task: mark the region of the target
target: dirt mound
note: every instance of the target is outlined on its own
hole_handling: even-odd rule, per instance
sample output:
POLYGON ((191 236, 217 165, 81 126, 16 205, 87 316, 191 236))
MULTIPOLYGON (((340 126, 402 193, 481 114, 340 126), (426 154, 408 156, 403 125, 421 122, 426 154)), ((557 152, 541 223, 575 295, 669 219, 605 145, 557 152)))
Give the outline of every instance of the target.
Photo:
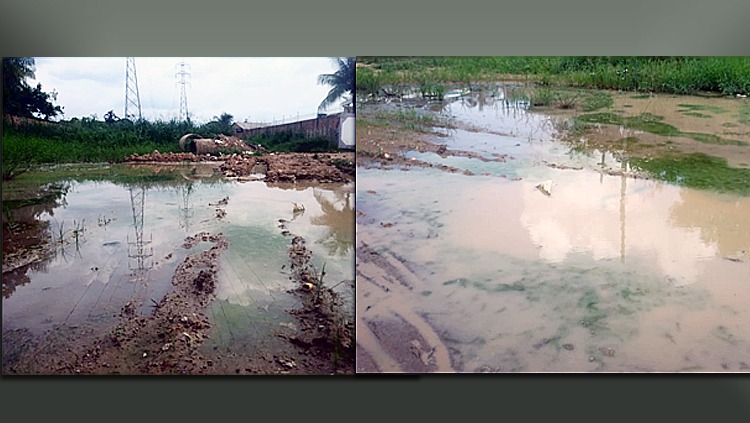
POLYGON ((353 153, 337 153, 333 154, 313 153, 281 153, 260 156, 240 155, 231 155, 221 166, 221 171, 226 176, 243 178, 259 172, 260 168, 265 174, 265 182, 281 182, 314 181, 323 183, 332 182, 348 182, 354 179, 355 170, 353 153))
POLYGON ((161 163, 182 162, 187 161, 187 162, 210 161, 221 161, 225 159, 219 156, 203 155, 198 155, 190 152, 176 153, 172 152, 162 153, 155 149, 152 153, 141 155, 135 153, 125 158, 125 161, 136 162, 154 162, 161 163))
MULTIPOLYGON (((324 285, 325 267, 317 271, 311 264, 312 253, 307 248, 304 238, 290 234, 292 238, 288 252, 293 280, 299 284, 292 292, 301 299, 302 307, 289 311, 298 320, 299 330, 293 335, 282 335, 307 354, 311 354, 323 363, 330 363, 331 367, 330 371, 334 373, 354 373, 355 345, 353 321, 346 316, 340 296, 330 287, 324 285)), ((349 281, 352 290, 354 290, 354 281, 349 281)))
POLYGON ((355 172, 354 153, 275 153, 259 155, 249 154, 249 152, 214 156, 210 155, 201 155, 188 152, 178 153, 161 153, 156 150, 150 154, 142 155, 134 154, 126 157, 126 161, 142 163, 152 163, 195 162, 204 161, 221 162, 220 170, 225 177, 248 179, 253 175, 260 174, 266 182, 284 182, 311 181, 323 183, 334 182, 348 182, 354 180, 355 172))

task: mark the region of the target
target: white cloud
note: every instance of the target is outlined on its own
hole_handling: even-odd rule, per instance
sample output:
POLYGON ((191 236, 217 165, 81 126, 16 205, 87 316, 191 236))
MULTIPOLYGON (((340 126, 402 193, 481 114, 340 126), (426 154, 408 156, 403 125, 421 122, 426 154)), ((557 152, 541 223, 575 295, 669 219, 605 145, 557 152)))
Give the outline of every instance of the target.
MULTIPOLYGON (((236 121, 248 120, 268 122, 313 115, 331 87, 317 83, 317 75, 335 72, 335 67, 330 58, 299 57, 295 58, 262 57, 252 58, 186 58, 174 57, 160 58, 147 57, 135 59, 139 93, 143 116, 149 120, 178 118, 180 104, 180 87, 178 80, 179 63, 184 60, 188 67, 186 93, 188 109, 194 122, 204 123, 223 113, 230 113, 236 121)), ((44 91, 58 93, 56 104, 64 107, 64 119, 87 117, 95 114, 100 118, 111 109, 120 117, 124 116, 126 58, 36 58, 36 77, 30 84, 41 83, 44 91)), ((340 110, 339 106, 326 111, 333 112, 340 110)))

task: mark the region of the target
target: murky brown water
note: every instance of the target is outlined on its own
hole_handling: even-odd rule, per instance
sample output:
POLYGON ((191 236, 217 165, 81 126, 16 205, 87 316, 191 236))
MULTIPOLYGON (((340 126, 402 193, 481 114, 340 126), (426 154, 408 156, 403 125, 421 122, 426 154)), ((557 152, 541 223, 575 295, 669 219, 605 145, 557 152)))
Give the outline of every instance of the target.
POLYGON ((299 300, 287 290, 295 288, 289 277, 287 252, 291 237, 283 235, 278 219, 287 220, 286 230, 306 239, 313 255, 313 263, 319 270, 325 265, 325 283, 343 295, 352 311, 354 299, 349 284, 339 281, 353 280, 354 240, 354 190, 352 184, 271 185, 264 182, 230 182, 198 177, 187 169, 193 180, 179 178, 165 182, 131 184, 107 180, 66 180, 67 191, 54 202, 8 210, 12 221, 41 222, 44 235, 53 242, 55 254, 49 259, 3 274, 3 343, 9 333, 22 331, 36 338, 83 328, 100 335, 117 323, 117 316, 127 302, 139 305, 140 313, 147 314, 169 289, 174 270, 187 254, 196 251, 181 248, 185 237, 204 231, 224 234, 230 245, 221 260, 215 300, 206 312, 214 323, 211 339, 204 345, 207 351, 218 347, 250 353, 249 348, 283 347, 278 332, 294 333, 293 317, 287 313, 299 300), (71 233, 76 227, 85 228, 76 242, 71 233), (294 213, 294 203, 305 205, 304 213, 294 213), (66 242, 57 242, 59 233, 63 232, 66 242))
MULTIPOLYGON (((616 169, 623 166, 610 155, 598 152, 576 153, 557 140, 552 116, 514 109, 480 108, 465 101, 444 106, 460 123, 484 129, 478 132, 457 129, 445 143, 450 148, 513 155, 507 163, 488 163, 464 158, 410 153, 422 159, 473 170, 475 177, 429 169, 391 170, 357 168, 357 295, 358 371, 565 372, 610 372, 749 371, 750 360, 750 198, 673 186, 662 182, 608 175, 598 171, 602 166, 616 169), (551 180, 551 196, 545 195, 535 186, 551 180), (567 169, 549 167, 551 163, 566 165, 567 169)), ((715 99, 671 97, 667 105, 715 103, 715 99)), ((707 129, 680 127, 681 120, 666 118, 683 131, 703 131, 707 129)), ((621 97, 614 103, 633 102, 632 111, 644 101, 621 97)), ((651 113, 668 114, 652 105, 651 113)), ((727 127, 718 122, 710 130, 727 127)))

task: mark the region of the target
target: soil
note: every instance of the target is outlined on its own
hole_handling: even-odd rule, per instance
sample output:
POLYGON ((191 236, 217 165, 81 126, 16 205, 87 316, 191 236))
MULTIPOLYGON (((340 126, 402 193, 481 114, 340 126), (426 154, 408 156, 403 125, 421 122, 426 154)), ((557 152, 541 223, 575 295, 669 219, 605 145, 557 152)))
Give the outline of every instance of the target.
MULTIPOLYGON (((211 324, 204 311, 214 298, 220 257, 229 245, 223 235, 203 232, 186 238, 183 247, 189 250, 201 242, 213 243, 209 249, 188 255, 178 266, 172 278, 172 288, 160 301, 149 304, 128 303, 120 310, 116 325, 104 335, 95 335, 92 329, 83 326, 73 327, 61 325, 40 339, 26 330, 3 331, 3 374, 67 375, 82 374, 139 374, 215 374, 354 374, 354 323, 345 313, 340 296, 323 281, 325 273, 317 274, 311 264, 311 252, 306 248, 304 239, 289 232, 282 221, 279 227, 283 234, 290 237, 289 260, 297 287, 291 292, 301 299, 294 308, 287 311, 297 320, 294 333, 278 333, 291 347, 282 351, 263 351, 253 354, 227 353, 202 347, 210 332, 211 324), (137 311, 149 306, 153 311, 145 315, 137 311)), ((292 153, 259 156, 236 154, 216 158, 188 153, 154 153, 148 155, 128 157, 129 161, 140 163, 172 163, 176 161, 220 161, 220 172, 227 177, 242 179, 256 173, 259 163, 264 169, 267 182, 315 181, 322 182, 348 182, 354 179, 353 153, 318 154, 292 153)), ((17 286, 26 282, 13 280, 13 271, 40 263, 49 257, 50 247, 40 241, 43 227, 12 228, 3 220, 3 294, 8 297, 17 286)), ((354 281, 341 281, 349 286, 354 290, 354 281)))
POLYGON ((366 168, 389 166, 399 166, 407 169, 412 166, 425 168, 429 167, 449 172, 465 174, 471 176, 473 172, 445 165, 431 163, 414 158, 406 158, 405 153, 411 151, 423 153, 435 153, 442 157, 455 156, 471 158, 487 162, 503 162, 514 159, 510 155, 498 155, 487 157, 470 151, 451 149, 437 141, 441 135, 400 128, 373 125, 364 127, 363 135, 358 135, 357 142, 357 165, 366 168))
POLYGON ((220 163, 219 170, 226 178, 235 178, 239 180, 248 180, 261 179, 267 182, 287 182, 306 181, 323 183, 332 182, 349 182, 355 179, 354 152, 322 153, 273 153, 260 155, 248 154, 234 154, 214 156, 210 155, 200 155, 188 152, 174 153, 161 153, 156 150, 150 154, 142 155, 135 154, 127 157, 126 161, 136 163, 163 163, 208 161, 220 163))

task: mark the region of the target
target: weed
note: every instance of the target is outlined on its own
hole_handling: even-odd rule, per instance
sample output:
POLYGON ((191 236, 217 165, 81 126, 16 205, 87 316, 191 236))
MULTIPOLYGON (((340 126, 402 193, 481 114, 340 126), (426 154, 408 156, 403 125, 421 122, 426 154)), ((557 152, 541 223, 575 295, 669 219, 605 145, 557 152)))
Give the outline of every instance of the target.
POLYGON ((670 155, 649 159, 631 159, 630 164, 635 167, 648 172, 657 178, 668 182, 700 189, 707 189, 722 192, 731 192, 743 195, 750 195, 750 169, 736 168, 729 167, 726 160, 700 153, 695 153, 687 155, 670 155))

